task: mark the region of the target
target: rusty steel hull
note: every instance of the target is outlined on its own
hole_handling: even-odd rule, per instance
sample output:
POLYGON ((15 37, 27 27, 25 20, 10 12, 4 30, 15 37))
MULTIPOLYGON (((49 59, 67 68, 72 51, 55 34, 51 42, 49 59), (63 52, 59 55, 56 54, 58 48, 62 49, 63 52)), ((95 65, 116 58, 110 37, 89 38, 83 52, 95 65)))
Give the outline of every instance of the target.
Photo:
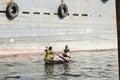
POLYGON ((64 0, 65 3, 68 7, 68 11, 69 15, 63 19, 60 19, 57 14, 57 12, 58 8, 62 1, 58 0, 28 0, 30 1, 24 0, 14 0, 14 2, 18 4, 19 8, 19 15, 13 20, 9 20, 6 16, 6 8, 8 4, 5 0, 1 0, 0 3, 0 50, 4 50, 5 49, 9 50, 14 49, 41 49, 41 51, 47 46, 53 46, 53 48, 57 51, 62 51, 65 45, 69 45, 70 49, 73 50, 79 50, 108 49, 117 49, 117 34, 115 5, 115 0, 109 0, 105 2, 101 0, 64 0))

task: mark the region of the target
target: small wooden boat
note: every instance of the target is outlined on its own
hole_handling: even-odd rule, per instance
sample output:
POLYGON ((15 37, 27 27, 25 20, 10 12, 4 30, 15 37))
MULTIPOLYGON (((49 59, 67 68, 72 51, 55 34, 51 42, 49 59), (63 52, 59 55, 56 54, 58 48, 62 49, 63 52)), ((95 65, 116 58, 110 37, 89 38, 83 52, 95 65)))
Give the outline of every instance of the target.
POLYGON ((70 60, 71 59, 67 60, 67 62, 63 60, 58 60, 46 59, 44 57, 44 62, 47 64, 59 64, 66 63, 70 61, 70 60))

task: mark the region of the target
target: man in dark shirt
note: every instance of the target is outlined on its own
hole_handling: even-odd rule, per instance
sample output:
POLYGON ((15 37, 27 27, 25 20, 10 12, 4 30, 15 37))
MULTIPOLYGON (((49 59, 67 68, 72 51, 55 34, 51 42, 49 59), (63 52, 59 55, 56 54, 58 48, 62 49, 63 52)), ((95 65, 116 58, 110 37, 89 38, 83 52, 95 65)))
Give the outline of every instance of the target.
POLYGON ((62 55, 64 56, 62 57, 69 57, 70 59, 70 48, 69 50, 68 45, 66 45, 64 51, 62 55))

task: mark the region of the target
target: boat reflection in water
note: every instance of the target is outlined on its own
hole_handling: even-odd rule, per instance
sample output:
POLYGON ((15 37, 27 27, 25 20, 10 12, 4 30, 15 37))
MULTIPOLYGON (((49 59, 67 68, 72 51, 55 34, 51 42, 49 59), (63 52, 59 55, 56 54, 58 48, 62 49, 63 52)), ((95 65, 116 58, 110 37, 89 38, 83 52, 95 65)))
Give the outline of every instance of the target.
POLYGON ((53 76, 54 70, 54 65, 52 64, 45 64, 45 78, 49 78, 53 76))
POLYGON ((45 66, 44 72, 45 70, 45 78, 48 79, 52 78, 53 80, 53 78, 58 79, 62 78, 62 80, 68 80, 68 75, 70 71, 70 66, 69 68, 70 64, 71 63, 65 63, 63 64, 47 64, 43 65, 45 66))

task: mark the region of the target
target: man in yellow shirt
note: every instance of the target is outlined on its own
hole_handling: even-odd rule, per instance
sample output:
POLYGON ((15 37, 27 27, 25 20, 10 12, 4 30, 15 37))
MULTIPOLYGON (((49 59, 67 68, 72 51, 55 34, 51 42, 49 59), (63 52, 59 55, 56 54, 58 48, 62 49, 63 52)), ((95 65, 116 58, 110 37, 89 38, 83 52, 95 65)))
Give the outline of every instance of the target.
POLYGON ((48 47, 46 47, 45 52, 46 52, 45 59, 53 59, 54 57, 54 52, 52 51, 52 47, 50 46, 48 50, 48 47))

